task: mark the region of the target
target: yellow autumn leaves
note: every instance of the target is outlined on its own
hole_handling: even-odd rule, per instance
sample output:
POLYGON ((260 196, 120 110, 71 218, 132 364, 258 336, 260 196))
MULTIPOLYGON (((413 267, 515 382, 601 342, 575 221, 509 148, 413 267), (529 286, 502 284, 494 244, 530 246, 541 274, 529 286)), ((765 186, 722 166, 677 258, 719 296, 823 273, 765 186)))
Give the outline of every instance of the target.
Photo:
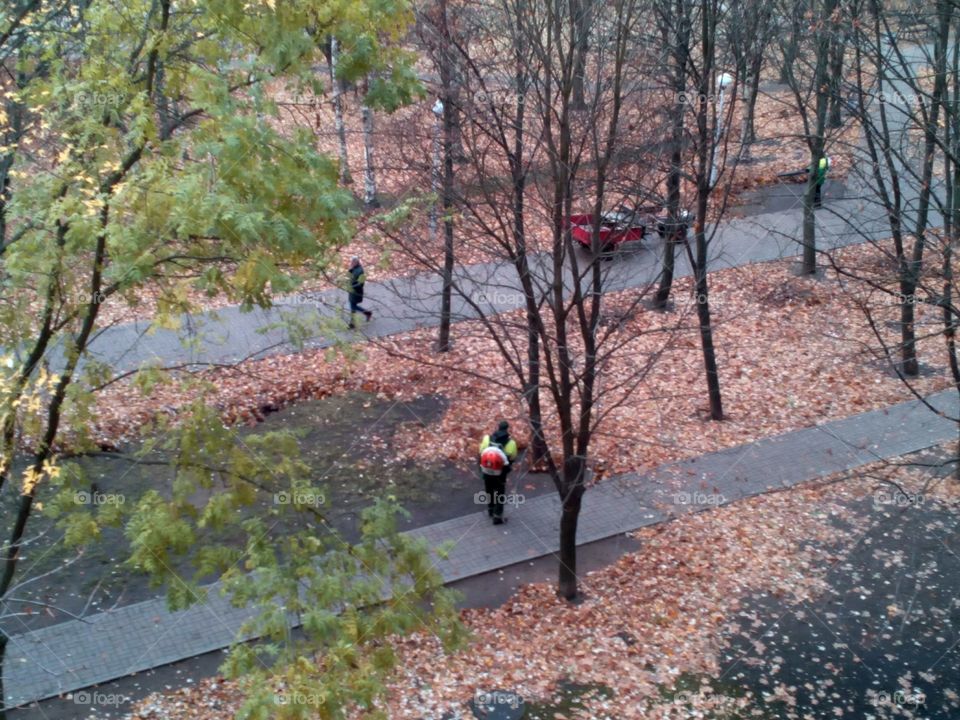
MULTIPOLYGON (((53 389, 60 379, 59 375, 40 368, 33 382, 29 384, 20 382, 16 359, 12 354, 0 355, 0 426, 6 426, 10 415, 18 413, 35 414, 42 410, 44 397, 53 389)), ((56 478, 61 470, 55 464, 55 459, 51 458, 44 461, 42 467, 38 470, 33 467, 27 468, 22 475, 21 494, 25 495, 30 494, 44 477, 56 478)), ((9 457, 1 457, 0 466, 9 467, 9 457)), ((2 452, 5 456, 9 450, 12 453, 12 448, 4 448, 2 452)))

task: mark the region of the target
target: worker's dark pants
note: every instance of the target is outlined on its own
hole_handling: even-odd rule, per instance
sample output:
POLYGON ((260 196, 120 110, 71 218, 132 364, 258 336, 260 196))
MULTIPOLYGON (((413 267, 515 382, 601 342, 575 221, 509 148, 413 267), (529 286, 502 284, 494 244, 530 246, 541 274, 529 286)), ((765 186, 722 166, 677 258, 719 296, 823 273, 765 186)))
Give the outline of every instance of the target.
POLYGON ((816 208, 822 206, 822 197, 821 199, 822 191, 822 183, 817 183, 815 186, 815 191, 813 205, 816 208))
POLYGON ((355 293, 348 293, 348 300, 350 315, 350 321, 353 322, 355 314, 368 312, 360 305, 363 300, 363 296, 355 293))
POLYGON ((491 517, 502 518, 504 511, 504 505, 506 489, 506 482, 508 471, 505 471, 498 476, 483 474, 485 491, 488 497, 488 513, 491 517))

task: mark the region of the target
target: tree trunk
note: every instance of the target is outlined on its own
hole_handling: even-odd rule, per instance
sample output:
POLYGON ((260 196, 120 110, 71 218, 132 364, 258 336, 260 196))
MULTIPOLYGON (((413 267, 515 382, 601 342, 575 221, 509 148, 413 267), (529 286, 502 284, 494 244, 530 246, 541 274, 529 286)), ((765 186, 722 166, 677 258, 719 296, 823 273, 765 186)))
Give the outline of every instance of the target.
MULTIPOLYGON (((695 222, 695 255, 689 258, 694 271, 697 312, 702 351, 706 376, 711 420, 723 420, 721 393, 712 330, 709 302, 707 237, 705 227, 710 194, 713 190, 716 146, 716 130, 723 118, 715 111, 708 112, 707 103, 700 101, 697 116, 697 211, 695 222), (714 127, 707 121, 711 114, 714 119, 714 127)), ((710 0, 702 0, 701 7, 700 53, 703 59, 703 67, 700 77, 699 90, 701 97, 708 97, 714 88, 712 81, 715 65, 716 17, 710 5, 710 0)))
POLYGON ((670 170, 667 179, 667 213, 671 223, 663 239, 663 263, 658 288, 652 302, 653 307, 659 309, 665 308, 669 299, 675 272, 675 263, 678 244, 685 239, 686 225, 682 227, 683 237, 679 226, 681 197, 680 198, 683 153, 685 104, 680 101, 685 90, 690 31, 685 8, 685 0, 677 0, 674 20, 676 31, 673 52, 674 67, 673 88, 675 95, 672 113, 671 148, 670 170))
POLYGON ((842 110, 842 104, 844 55, 847 38, 842 36, 842 29, 837 24, 833 25, 834 30, 830 45, 830 97, 828 119, 828 127, 836 129, 842 127, 843 123, 842 110))
POLYGON ((347 185, 352 183, 352 178, 349 167, 346 134, 343 110, 343 95, 344 85, 336 77, 339 54, 339 42, 335 37, 331 37, 328 70, 331 85, 332 101, 332 106, 334 113, 334 124, 339 146, 339 175, 341 184, 347 185))
MULTIPOLYGON (((378 207, 379 203, 375 179, 373 153, 374 155, 373 141, 374 121, 373 112, 364 99, 362 110, 362 117, 364 148, 364 205, 368 208, 378 207)), ((364 96, 367 91, 367 83, 364 82, 364 96)))
POLYGON ((575 61, 573 73, 572 99, 571 108, 575 110, 585 110, 587 106, 585 87, 586 81, 585 74, 591 24, 592 0, 571 0, 571 10, 574 14, 574 26, 576 34, 575 43, 575 61))
MULTIPOLYGON (((908 258, 904 238, 904 200, 896 145, 890 141, 895 131, 889 124, 884 104, 880 103, 877 111, 880 125, 867 122, 865 137, 875 189, 886 212, 898 268, 901 298, 901 343, 899 367, 904 373, 918 371, 910 310, 903 307, 905 301, 914 294, 909 282, 911 262, 908 258)), ((858 112, 861 118, 868 118, 868 111, 864 99, 872 87, 873 81, 872 75, 867 80, 871 87, 865 87, 861 49, 865 45, 859 26, 855 44, 857 79, 857 92, 858 112)), ((877 55, 868 59, 868 65, 883 67, 883 40, 885 33, 881 21, 881 15, 873 12, 873 38, 867 40, 867 47, 874 48, 877 55)), ((886 87, 883 83, 884 73, 880 73, 877 91, 884 92, 886 87)), ((909 177, 908 171, 903 177, 909 177)))
POLYGON ((559 541, 560 549, 558 585, 558 595, 568 601, 576 599, 579 591, 577 569, 577 528, 584 490, 583 474, 584 462, 576 457, 572 462, 565 463, 564 472, 565 494, 563 498, 559 541))
POLYGON ((517 115, 518 140, 516 144, 516 166, 514 183, 513 218, 513 231, 518 252, 516 257, 517 269, 525 294, 527 329, 527 380, 523 389, 528 411, 528 419, 531 432, 531 440, 528 464, 531 471, 542 471, 547 458, 547 445, 544 433, 540 395, 541 367, 540 324, 539 304, 535 285, 529 269, 529 259, 526 252, 524 214, 525 177, 522 169, 523 125, 523 111, 521 106, 517 115))
POLYGON ((792 72, 791 67, 796 61, 798 53, 798 43, 796 35, 792 33, 783 49, 783 61, 780 69, 779 84, 789 84, 792 72))
POLYGON ((762 55, 752 65, 749 85, 743 111, 743 118, 741 130, 741 159, 749 159, 751 152, 750 146, 756 142, 755 121, 755 110, 758 97, 762 65, 762 55))
POLYGON ((900 308, 901 352, 901 372, 908 377, 916 377, 919 373, 919 365, 916 350, 915 315, 915 302, 916 284, 907 278, 902 278, 900 284, 901 291, 900 308))
POLYGON ((439 352, 447 352, 450 348, 452 283, 454 266, 454 239, 452 214, 453 194, 453 145, 456 121, 453 93, 453 44, 448 23, 447 0, 440 0, 439 6, 440 16, 440 30, 443 46, 440 50, 439 66, 443 101, 443 176, 442 203, 444 218, 444 257, 443 280, 438 347, 439 352))
MULTIPOLYGON (((11 181, 10 171, 12 170, 15 158, 15 150, 11 149, 0 153, 0 257, 2 257, 7 246, 7 207, 11 197, 10 185, 11 181)), ((3 106, 8 118, 8 124, 0 134, 0 146, 13 147, 19 143, 23 134, 23 127, 25 116, 25 107, 21 101, 15 101, 8 97, 4 99, 3 106)), ((23 89, 28 82, 25 73, 21 72, 16 73, 16 87, 18 91, 23 89)))
POLYGON ((925 117, 924 136, 924 156, 920 182, 913 251, 901 276, 901 293, 902 372, 908 376, 918 376, 919 366, 916 352, 915 309, 916 300, 915 295, 921 277, 929 219, 934 163, 942 100, 946 93, 946 59, 951 20, 950 0, 941 0, 937 5, 940 25, 935 43, 933 70, 935 77, 929 110, 925 117))
MULTIPOLYGON (((824 157, 825 129, 830 93, 827 75, 830 45, 830 39, 826 32, 821 31, 816 46, 815 68, 813 80, 813 89, 815 96, 815 108, 814 131, 807 139, 811 154, 807 188, 805 195, 803 225, 803 250, 802 273, 812 275, 816 273, 816 247, 814 201, 817 187, 817 176, 820 160, 824 157)), ((836 0, 825 0, 822 17, 822 22, 827 22, 836 6, 836 0)))
POLYGON ((443 116, 444 131, 443 158, 444 171, 443 176, 443 192, 442 205, 444 213, 444 258, 443 281, 441 304, 441 318, 438 345, 439 352, 447 352, 450 348, 451 302, 454 262, 454 234, 452 214, 453 192, 453 111, 452 102, 445 102, 443 116))
MULTIPOLYGON (((951 376, 956 390, 960 394, 960 362, 957 355, 956 332, 958 318, 954 311, 954 298, 952 260, 960 229, 957 223, 960 218, 960 164, 951 161, 950 155, 945 155, 945 167, 947 207, 944 216, 946 235, 942 272, 944 277, 942 305, 942 319, 951 376)), ((945 145, 956 152, 960 147, 951 137, 951 129, 956 130, 955 118, 951 118, 948 111, 945 145)), ((960 423, 957 423, 958 433, 954 467, 954 478, 960 483, 960 423)))
MULTIPOLYGON (((947 340, 949 364, 955 388, 960 394, 960 362, 957 357, 956 338, 956 327, 959 319, 954 311, 954 284, 952 268, 952 259, 960 237, 960 152, 960 107, 956 101, 960 98, 960 36, 955 32, 951 57, 952 94, 955 101, 944 103, 945 121, 945 146, 951 150, 945 154, 945 167, 947 207, 944 217, 946 228, 947 244, 944 255, 944 291, 943 318, 947 340)), ((954 466, 954 479, 960 483, 960 423, 958 423, 957 451, 954 466)))
MULTIPOLYGON (((463 144, 462 91, 464 80, 461 54, 451 49, 447 54, 449 58, 450 86, 448 94, 450 99, 452 128, 451 133, 451 154, 456 164, 467 161, 466 151, 463 144)), ((457 39, 458 43, 468 44, 469 39, 458 33, 457 39)), ((452 48, 454 44, 451 39, 448 46, 452 48)), ((448 24, 446 32, 450 32, 448 24)), ((464 53, 469 52, 465 48, 464 53)))
POLYGON ((711 419, 718 421, 724 419, 718 368, 712 333, 712 323, 709 302, 708 261, 706 234, 703 219, 706 215, 708 189, 704 189, 698 201, 698 219, 695 232, 696 256, 694 264, 696 301, 700 338, 706 378, 711 419))
POLYGON ((807 186, 804 196, 803 213, 803 240, 801 274, 813 275, 817 272, 815 215, 814 204, 816 189, 816 174, 815 169, 820 159, 816 159, 808 175, 807 186))
POLYGON ((675 273, 675 267, 677 247, 674 233, 668 230, 663 239, 663 255, 660 282, 652 302, 652 307, 661 310, 666 308, 669 298, 675 273))
POLYGON ((745 52, 738 55, 736 62, 736 74, 738 89, 740 90, 741 100, 742 104, 746 102, 749 85, 749 75, 747 57, 745 52))
POLYGON ((0 576, 0 601, 4 598, 12 583, 20 555, 24 532, 31 513, 34 497, 34 490, 20 495, 19 500, 16 519, 9 539, 6 544, 7 548, 6 556, 4 559, 2 576, 0 576))
POLYGON ((7 720, 5 696, 5 690, 2 669, 4 668, 5 656, 8 639, 4 633, 0 633, 0 720, 7 720))

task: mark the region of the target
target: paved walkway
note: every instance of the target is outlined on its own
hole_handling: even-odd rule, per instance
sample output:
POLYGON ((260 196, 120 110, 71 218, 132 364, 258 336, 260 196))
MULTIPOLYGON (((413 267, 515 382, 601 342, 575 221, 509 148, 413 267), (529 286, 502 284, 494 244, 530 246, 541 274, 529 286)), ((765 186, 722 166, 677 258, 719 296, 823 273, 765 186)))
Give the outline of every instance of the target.
MULTIPOLYGON (((957 436, 957 425, 913 401, 663 466, 645 475, 629 474, 609 479, 586 492, 577 534, 581 545, 666 520, 674 516, 732 501, 922 449, 957 436)), ((47 698, 228 646, 238 639, 238 629, 252 611, 231 607, 213 585, 206 601, 182 612, 168 612, 162 599, 151 600, 12 637, 4 664, 6 699, 9 707, 47 698)), ((508 508, 509 524, 499 527, 490 525, 483 511, 409 531, 434 547, 452 541, 453 549, 435 563, 447 583, 557 552, 558 548, 559 499, 553 494, 532 499, 516 508, 508 508)), ((949 414, 960 411, 955 392, 933 396, 937 407, 949 414)))
MULTIPOLYGON (((243 313, 236 306, 183 317, 182 330, 151 329, 148 320, 105 328, 90 344, 90 355, 121 373, 149 364, 171 367, 194 363, 229 363, 293 351, 283 324, 285 317, 342 317, 346 294, 337 290, 289 297, 287 304, 243 313)), ((795 256, 800 252, 803 214, 800 195, 785 209, 727 221, 707 229, 714 234, 709 249, 709 267, 714 270, 795 256)), ((889 236, 889 223, 874 194, 866 189, 871 185, 854 167, 841 190, 828 179, 824 208, 816 213, 817 248, 825 250, 889 236)), ((368 337, 382 337, 438 324, 441 280, 434 272, 406 278, 366 284, 366 304, 375 311, 374 323, 360 325, 368 337)), ((487 314, 508 311, 525 306, 513 266, 502 262, 455 267, 452 312, 454 321, 474 318, 477 312, 464 298, 469 298, 487 314)), ((658 279, 663 244, 655 235, 634 252, 620 252, 614 262, 605 263, 604 287, 609 291, 641 287, 658 279)), ((551 269, 544 256, 531 257, 532 274, 544 288, 552 283, 551 269)), ((307 348, 326 348, 340 339, 334 331, 307 338, 307 348)), ((905 127, 905 110, 892 103, 887 108, 890 128, 905 127)), ((691 275, 686 256, 678 255, 676 271, 678 278, 691 275)), ((909 226, 917 208, 905 197, 902 221, 909 226)), ((909 88, 891 79, 890 89, 908 94, 909 88)), ((906 53, 911 62, 923 61, 918 49, 906 53)), ((941 219, 932 211, 930 222, 936 225, 941 219)), ((804 165, 804 158, 797 158, 797 166, 804 165)), ((376 279, 376 272, 370 267, 370 277, 376 279)))
MULTIPOLYGON (((646 475, 629 474, 608 480, 586 493, 578 531, 581 545, 659 522, 679 514, 712 507, 714 496, 731 501, 927 447, 956 437, 957 425, 912 402, 664 466, 646 475)), ((233 608, 212 587, 207 600, 184 612, 168 613, 162 599, 146 601, 11 638, 4 667, 4 685, 8 707, 61 694, 227 646, 236 641, 239 627, 252 611, 233 608)), ((343 293, 328 292, 294 300, 292 306, 242 313, 235 307, 184 318, 188 333, 158 330, 148 333, 149 323, 138 322, 105 329, 91 344, 91 355, 122 373, 147 364, 221 363, 291 351, 284 331, 276 326, 285 313, 335 315, 343 304, 343 293)), ((559 499, 550 495, 530 500, 512 513, 512 522, 503 528, 488 525, 483 511, 412 531, 434 546, 453 540, 453 551, 435 561, 445 580, 451 582, 558 551, 559 499)), ((711 245, 711 268, 719 269, 797 255, 802 210, 795 208, 722 223, 711 245)), ((367 295, 378 317, 363 331, 370 336, 384 336, 437 324, 440 282, 434 275, 367 284, 367 295)), ((851 190, 846 198, 831 196, 828 189, 825 208, 817 213, 817 246, 825 250, 889 234, 883 211, 851 190), (859 233, 851 233, 851 217, 856 219, 859 233)), ((474 316, 463 296, 470 297, 488 312, 502 312, 522 306, 512 268, 501 263, 457 267, 454 277, 461 297, 454 300, 455 321, 474 316)), ((655 244, 606 264, 605 288, 612 291, 642 286, 654 280, 659 273, 660 247, 655 244)), ((936 396, 945 411, 957 413, 955 393, 936 396)), ((326 347, 338 339, 320 334, 307 342, 308 347, 326 347)), ((677 276, 691 274, 685 258, 679 257, 677 276)), ((542 258, 532 258, 535 276, 542 258)), ((848 180, 848 188, 864 187, 848 180)))
MULTIPOLYGON (((181 331, 152 328, 146 320, 106 328, 90 343, 90 355, 121 373, 149 364, 168 367, 194 363, 229 363, 295 351, 283 322, 293 319, 344 317, 345 292, 335 290, 286 297, 272 308, 242 312, 235 305, 212 312, 184 316, 181 331)), ((803 209, 798 208, 727 221, 717 226, 710 247, 710 268, 716 270, 797 256, 803 209)), ((383 337, 439 324, 441 279, 434 273, 366 284, 365 305, 374 311, 374 322, 360 325, 361 332, 368 337, 383 337)), ((467 298, 488 315, 522 308, 525 302, 513 266, 506 263, 487 263, 455 267, 452 317, 455 322, 475 318, 477 313, 467 298)), ((818 249, 827 250, 889 236, 889 224, 880 208, 860 197, 832 198, 828 187, 824 208, 816 213, 818 249), (858 232, 852 232, 851 218, 856 218, 858 232)), ((655 282, 660 272, 662 244, 655 234, 641 246, 619 252, 614 261, 604 264, 604 287, 608 292, 643 287, 655 282)), ((531 273, 542 289, 549 287, 553 275, 546 256, 531 256, 531 273)), ((325 348, 350 335, 319 331, 304 342, 307 348, 325 348)), ((685 253, 678 254, 676 274, 678 278, 692 274, 685 253)), ((573 278, 566 277, 567 286, 572 288, 573 278)), ((858 184, 848 178, 847 188, 858 184)))
MULTIPOLYGON (((295 351, 282 324, 285 318, 342 317, 346 294, 335 290, 285 297, 287 304, 242 313, 237 306, 183 317, 182 330, 152 329, 148 320, 106 328, 90 344, 90 355, 123 373, 147 364, 171 366, 187 363, 227 363, 295 351)), ((802 219, 801 208, 722 222, 710 247, 712 270, 795 256, 799 253, 798 234, 802 219)), ((422 274, 411 277, 366 284, 366 306, 374 310, 374 322, 359 327, 369 337, 382 337, 438 324, 441 282, 436 274, 422 274)), ((464 298, 471 298, 487 315, 516 309, 525 303, 513 267, 505 262, 458 266, 454 274, 456 288, 452 310, 454 322, 476 317, 476 312, 464 298)), ((826 206, 816 214, 818 245, 825 250, 890 234, 880 210, 859 198, 831 199, 828 190, 826 206), (852 216, 863 218, 863 235, 851 234, 848 220, 852 216)), ((609 291, 641 287, 656 281, 660 271, 662 244, 655 234, 641 247, 619 253, 614 262, 604 263, 604 287, 609 291)), ((544 256, 531 257, 534 278, 539 278, 541 287, 549 286, 550 272, 544 256)), ((309 348, 326 348, 345 335, 319 332, 304 343, 309 348)), ((689 276, 690 270, 686 257, 678 256, 677 277, 689 276)))

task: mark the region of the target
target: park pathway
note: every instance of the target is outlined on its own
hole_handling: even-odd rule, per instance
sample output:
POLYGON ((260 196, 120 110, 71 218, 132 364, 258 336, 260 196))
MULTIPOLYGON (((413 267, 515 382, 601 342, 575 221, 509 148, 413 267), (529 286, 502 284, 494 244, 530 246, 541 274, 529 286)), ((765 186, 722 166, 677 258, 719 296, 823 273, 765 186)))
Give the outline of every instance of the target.
MULTIPOLYGON (((580 545, 601 540, 692 512, 793 485, 873 462, 920 450, 957 437, 957 425, 916 402, 912 401, 662 466, 646 474, 627 474, 611 478, 590 489, 585 495, 578 531, 580 545)), ((163 598, 146 601, 11 637, 4 666, 4 685, 8 707, 49 698, 228 646, 237 640, 239 628, 252 611, 234 608, 212 585, 205 600, 184 611, 168 612, 163 598)), ((408 531, 435 548, 448 541, 453 547, 443 558, 435 556, 435 565, 448 583, 554 553, 558 550, 560 510, 558 497, 551 493, 508 508, 509 524, 494 527, 482 511, 408 531)), ((954 417, 960 408, 954 391, 931 397, 938 409, 954 417)))
MULTIPOLYGON (((173 366, 232 363, 296 351, 283 324, 288 319, 344 317, 345 295, 340 289, 284 297, 270 309, 257 308, 245 313, 235 306, 182 317, 181 330, 151 328, 148 320, 117 325, 103 329, 90 345, 90 356, 123 374, 144 365, 173 366)), ((710 246, 712 271, 795 256, 799 252, 798 236, 803 210, 795 208, 722 222, 715 228, 716 234, 710 246)), ((362 334, 370 338, 389 336, 439 324, 441 280, 436 274, 428 273, 366 284, 365 305, 374 311, 374 322, 360 325, 362 334)), ((513 266, 505 262, 456 266, 452 318, 454 322, 477 317, 467 297, 488 315, 522 308, 525 302, 513 266)), ((825 207, 816 214, 818 246, 825 250, 889 235, 887 223, 877 207, 857 197, 836 197, 840 184, 828 185, 825 207), (850 217, 860 218, 860 233, 850 232, 850 217)), ((611 262, 604 264, 604 287, 608 292, 641 287, 655 281, 660 271, 662 244, 654 233, 641 247, 621 250, 611 262)), ((353 336, 349 332, 319 332, 306 340, 306 349, 323 348, 353 336)), ((532 255, 531 262, 533 277, 549 277, 544 255, 532 255)), ((684 253, 678 254, 677 277, 690 276, 690 268, 684 253)))
MULTIPOLYGON (((913 401, 666 465, 644 475, 628 474, 606 480, 585 494, 578 532, 581 545, 712 507, 717 496, 725 503, 926 448, 957 437, 957 425, 913 401)), ((238 639, 238 630, 251 611, 234 608, 212 586, 205 600, 182 612, 168 613, 163 599, 150 600, 10 637, 3 669, 7 708, 44 699, 229 646, 238 639)), ((289 305, 244 313, 235 307, 184 317, 181 331, 151 329, 149 321, 104 328, 91 344, 90 355, 121 373, 147 365, 170 366, 231 362, 295 351, 280 323, 286 314, 338 316, 345 301, 339 290, 292 298, 289 305)), ((483 511, 409 531, 434 547, 452 541, 453 549, 435 564, 448 583, 554 553, 558 550, 559 501, 553 494, 532 499, 512 511, 508 526, 490 526, 483 511)), ((791 208, 720 223, 710 246, 710 267, 718 270, 797 255, 803 209, 791 208)), ((440 279, 427 274, 367 285, 367 295, 377 318, 362 330, 367 337, 382 337, 438 324, 440 279)), ((863 183, 849 180, 842 196, 834 183, 827 186, 824 209, 817 212, 817 246, 823 251, 889 235, 883 211, 861 194, 863 183)), ((511 266, 497 263, 456 267, 454 280, 461 297, 454 299, 453 320, 468 320, 475 315, 464 295, 488 313, 511 311, 524 303, 511 266)), ((655 242, 607 264, 606 291, 640 287, 657 279, 661 246, 655 242)), ((955 393, 942 393, 931 399, 943 412, 956 415, 959 409, 955 393)), ((341 339, 336 333, 308 338, 306 348, 327 347, 341 339)), ((682 254, 678 259, 677 277, 689 276, 691 270, 682 254)), ((530 259, 535 276, 543 257, 530 259)))
MULTIPOLYGON (((323 292, 288 296, 271 308, 243 312, 236 306, 182 317, 181 330, 151 328, 148 320, 104 328, 90 344, 90 355, 121 374, 149 364, 163 367, 229 363, 296 351, 283 324, 289 319, 344 317, 345 294, 337 289, 323 292)), ((712 236, 709 248, 709 268, 716 270, 796 256, 801 248, 803 210, 800 195, 784 184, 771 204, 779 209, 774 212, 757 212, 749 217, 727 220, 706 229, 712 236)), ((827 179, 824 207, 816 213, 816 240, 818 249, 825 251, 890 235, 888 220, 869 187, 863 168, 853 168, 843 185, 827 179)), ((360 325, 367 338, 388 336, 438 324, 442 280, 435 272, 366 284, 366 305, 375 311, 374 323, 360 325)), ((487 315, 522 308, 525 303, 513 266, 506 262, 455 266, 452 320, 459 321, 476 317, 476 305, 487 315)), ((663 244, 653 234, 640 247, 618 253, 613 262, 605 263, 604 288, 609 292, 646 286, 658 278, 663 244)), ((305 339, 306 348, 324 348, 353 335, 329 330, 305 339)), ((545 255, 531 255, 531 274, 542 286, 549 285, 550 271, 545 255)), ((889 103, 887 110, 891 133, 904 132, 907 109, 889 103)), ((677 278, 692 274, 684 252, 677 255, 677 278)), ((915 203, 905 196, 902 221, 909 224, 916 211, 915 203)), ((919 64, 923 58, 918 47, 906 52, 907 60, 919 64)), ((889 89, 909 96, 908 87, 893 79, 889 89)), ((930 222, 935 225, 942 220, 932 211, 930 222)), ((797 156, 796 167, 804 167, 806 160, 797 156)))

